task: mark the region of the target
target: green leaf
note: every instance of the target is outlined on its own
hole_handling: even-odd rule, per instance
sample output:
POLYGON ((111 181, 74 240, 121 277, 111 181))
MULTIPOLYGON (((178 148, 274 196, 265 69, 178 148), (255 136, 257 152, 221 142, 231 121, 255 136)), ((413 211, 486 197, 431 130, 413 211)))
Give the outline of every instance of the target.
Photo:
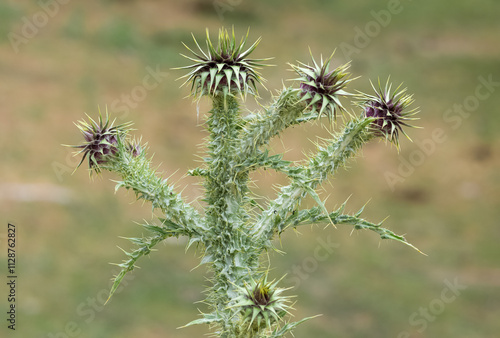
POLYGON ((185 328, 193 325, 208 324, 218 322, 222 319, 220 317, 215 314, 204 314, 205 313, 202 314, 203 318, 197 319, 190 322, 183 326, 177 328, 185 328))
POLYGON ((306 191, 315 201, 318 205, 323 211, 324 213, 328 218, 333 226, 335 226, 335 224, 331 218, 330 219, 330 215, 323 202, 318 195, 315 190, 310 187, 303 185, 305 186, 303 186, 306 191))

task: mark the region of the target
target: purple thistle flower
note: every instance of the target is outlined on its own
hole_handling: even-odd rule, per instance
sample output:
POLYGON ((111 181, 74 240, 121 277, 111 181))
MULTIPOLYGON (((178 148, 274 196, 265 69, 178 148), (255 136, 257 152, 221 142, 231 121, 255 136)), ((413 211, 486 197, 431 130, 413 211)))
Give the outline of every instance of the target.
POLYGON ((396 145, 399 150, 399 137, 400 133, 404 134, 407 138, 411 140, 402 127, 415 127, 407 123, 410 121, 419 119, 413 116, 418 113, 418 109, 407 109, 413 102, 413 96, 406 94, 406 88, 399 90, 402 85, 398 86, 391 94, 392 85, 388 78, 384 90, 378 82, 378 89, 371 83, 376 95, 371 95, 363 93, 359 95, 358 105, 362 107, 364 116, 375 120, 371 123, 372 131, 375 136, 383 137, 396 145))
POLYGON ((134 141, 134 142, 128 144, 127 149, 132 155, 134 157, 136 157, 140 155, 141 151, 140 145, 139 143, 134 141))
POLYGON ((257 69, 266 65, 261 63, 270 59, 249 59, 248 57, 254 50, 260 41, 260 38, 246 50, 243 49, 248 37, 248 33, 238 44, 233 31, 231 36, 225 29, 219 30, 217 46, 215 47, 210 39, 209 33, 207 28, 206 43, 209 50, 205 52, 201 47, 193 36, 194 41, 200 52, 194 51, 185 45, 185 46, 194 56, 181 55, 194 62, 194 64, 176 69, 191 69, 189 73, 180 78, 187 78, 183 85, 190 82, 191 86, 192 95, 198 99, 205 95, 215 95, 219 93, 228 94, 232 94, 239 93, 246 96, 247 92, 257 97, 257 92, 256 83, 262 84, 263 79, 257 69))
POLYGON ((352 95, 343 89, 349 82, 354 80, 349 78, 350 74, 347 71, 350 65, 348 64, 343 65, 329 72, 329 65, 334 53, 324 62, 322 56, 319 65, 311 55, 314 66, 307 65, 299 61, 300 66, 296 65, 291 65, 292 69, 301 77, 294 79, 300 81, 299 95, 313 113, 316 112, 320 117, 323 113, 330 118, 336 118, 336 115, 339 110, 345 110, 339 99, 342 96, 352 95))
MULTIPOLYGON (((131 123, 127 123, 116 126, 113 126, 114 122, 110 122, 107 115, 104 122, 100 113, 98 123, 87 115, 89 122, 83 120, 76 124, 82 133, 85 140, 85 144, 73 146, 70 147, 82 149, 77 154, 83 153, 82 159, 76 168, 78 168, 88 156, 89 168, 95 170, 98 174, 100 171, 100 166, 105 164, 109 161, 110 157, 115 155, 118 151, 118 144, 119 138, 129 130, 131 123)), ((138 145, 134 145, 133 152, 138 151, 138 145)))

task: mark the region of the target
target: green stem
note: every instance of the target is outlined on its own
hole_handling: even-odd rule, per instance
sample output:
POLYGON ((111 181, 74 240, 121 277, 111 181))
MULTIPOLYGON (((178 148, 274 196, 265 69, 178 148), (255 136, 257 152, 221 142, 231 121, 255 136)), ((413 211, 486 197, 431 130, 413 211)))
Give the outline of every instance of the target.
POLYGON ((240 146, 240 155, 243 159, 253 157, 261 146, 265 145, 275 136, 291 125, 296 123, 297 118, 303 113, 304 105, 299 103, 299 99, 295 90, 291 88, 285 88, 280 94, 272 105, 267 109, 265 114, 257 118, 248 125, 241 138, 240 146))
POLYGON ((302 199, 309 193, 313 195, 319 204, 320 202, 315 194, 314 189, 326 179, 328 175, 333 174, 337 169, 345 164, 347 160, 357 153, 364 143, 368 141, 371 136, 366 131, 371 120, 370 118, 361 120, 349 122, 340 136, 325 148, 320 148, 316 156, 310 160, 307 167, 297 169, 295 175, 290 175, 292 181, 289 185, 282 188, 280 193, 276 199, 270 202, 268 210, 264 211, 253 229, 253 235, 255 239, 267 241, 270 247, 269 241, 273 238, 275 233, 281 233, 285 228, 285 221, 288 216, 296 212, 302 199))
POLYGON ((117 183, 116 189, 122 188, 131 189, 135 192, 138 200, 141 199, 151 202, 153 209, 160 209, 164 214, 166 219, 170 220, 180 225, 184 231, 177 234, 186 235, 190 237, 199 236, 206 228, 202 219, 196 210, 182 199, 181 195, 174 192, 172 186, 167 184, 167 180, 162 178, 157 175, 156 171, 150 168, 150 161, 143 152, 137 156, 132 156, 124 144, 119 144, 119 157, 109 169, 116 172, 121 176, 122 180, 117 183))
POLYGON ((299 226, 317 224, 324 224, 330 222, 336 225, 340 225, 345 224, 354 226, 354 230, 370 230, 378 234, 381 239, 391 239, 407 245, 421 253, 423 253, 420 250, 411 244, 402 236, 396 234, 390 230, 382 227, 383 221, 378 223, 373 223, 359 217, 363 211, 364 207, 353 215, 349 215, 343 214, 346 202, 344 202, 337 210, 326 215, 321 208, 317 207, 305 210, 301 210, 285 219, 283 231, 291 227, 295 228, 299 226))
POLYGON ((223 332, 231 332, 231 311, 226 308, 234 297, 235 285, 241 285, 258 266, 258 260, 256 254, 249 248, 253 246, 244 227, 248 218, 244 206, 248 202, 246 197, 248 178, 248 173, 240 170, 238 158, 239 153, 236 149, 241 127, 238 102, 235 97, 228 95, 213 96, 213 106, 208 121, 208 128, 210 132, 208 166, 205 179, 207 210, 207 223, 211 230, 205 233, 203 240, 206 250, 202 263, 210 263, 214 273, 213 284, 207 300, 214 310, 222 319, 221 325, 223 332))

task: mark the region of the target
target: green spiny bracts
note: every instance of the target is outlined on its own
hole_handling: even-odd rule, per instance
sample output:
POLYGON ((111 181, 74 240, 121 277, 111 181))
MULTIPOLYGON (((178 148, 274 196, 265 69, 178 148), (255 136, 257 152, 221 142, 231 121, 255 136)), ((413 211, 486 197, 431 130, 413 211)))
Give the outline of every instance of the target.
MULTIPOLYGON (((126 123, 114 126, 115 121, 110 121, 106 111, 106 117, 104 122, 102 116, 99 111, 99 116, 98 123, 89 116, 87 114, 88 121, 83 120, 79 121, 76 125, 83 135, 85 143, 81 145, 72 146, 70 147, 82 149, 77 154, 84 154, 77 168, 88 158, 89 168, 97 173, 101 172, 101 166, 105 165, 117 153, 118 149, 117 147, 119 138, 123 137, 130 129, 131 123, 126 123)), ((135 146, 134 144, 134 151, 136 154, 135 146)))
POLYGON ((376 95, 360 93, 358 103, 363 109, 364 116, 375 118, 371 125, 374 136, 383 137, 387 140, 395 144, 399 150, 399 134, 402 133, 409 139, 410 139, 402 127, 413 127, 406 122, 419 119, 413 116, 418 113, 417 108, 407 109, 413 102, 413 96, 406 94, 406 88, 399 90, 399 86, 391 93, 392 84, 387 80, 384 90, 378 80, 378 89, 371 83, 376 95))
POLYGON ((185 46, 194 56, 182 55, 195 63, 178 69, 190 69, 190 73, 180 78, 187 78, 184 84, 191 82, 191 90, 192 94, 195 98, 199 98, 204 95, 214 96, 220 94, 233 94, 238 93, 245 97, 248 93, 257 97, 257 83, 262 84, 263 79, 257 69, 266 65, 261 63, 269 59, 250 59, 248 57, 255 49, 260 41, 260 38, 245 51, 244 48, 249 33, 238 43, 235 37, 233 28, 231 36, 226 29, 220 29, 216 47, 212 42, 207 28, 206 35, 207 52, 204 51, 193 36, 194 41, 198 48, 199 52, 194 51, 185 45, 185 46))
POLYGON ((233 301, 234 305, 229 308, 236 310, 235 314, 239 319, 239 326, 244 328, 243 332, 247 333, 252 333, 252 335, 243 335, 251 337, 257 334, 273 330, 276 325, 278 326, 283 317, 288 314, 291 307, 290 297, 284 296, 281 294, 288 289, 276 287, 280 281, 275 281, 267 282, 268 275, 266 274, 257 281, 252 279, 242 287, 237 287, 238 296, 233 301))
POLYGON ((126 274, 134 269, 139 259, 150 254, 157 245, 169 237, 185 237, 188 241, 187 248, 195 244, 201 257, 200 265, 205 264, 211 274, 204 302, 209 310, 187 325, 206 324, 215 336, 226 338, 282 338, 307 319, 290 322, 291 302, 277 282, 268 282, 269 263, 267 251, 274 248, 273 240, 287 230, 308 224, 349 224, 357 230, 371 230, 384 239, 391 239, 414 247, 402 237, 382 227, 382 223, 371 223, 361 217, 363 208, 354 214, 344 214, 345 203, 335 211, 329 211, 316 191, 323 182, 333 175, 361 150, 362 146, 376 137, 383 137, 397 144, 399 134, 417 111, 407 109, 413 99, 404 90, 392 92, 389 84, 374 95, 361 94, 359 104, 362 110, 357 118, 347 113, 345 124, 323 142, 309 158, 300 163, 286 161, 283 154, 274 154, 269 145, 272 139, 290 127, 316 119, 323 115, 333 118, 344 109, 339 98, 350 94, 343 90, 350 80, 346 64, 330 72, 331 57, 318 64, 313 58, 313 66, 302 64, 292 67, 300 75, 298 87, 283 88, 261 111, 244 115, 237 95, 256 94, 256 84, 262 80, 256 69, 262 60, 252 60, 247 57, 256 47, 259 40, 247 49, 243 49, 249 33, 238 44, 233 34, 221 29, 216 47, 211 42, 207 32, 207 53, 194 40, 200 51, 188 58, 195 62, 186 76, 192 87, 191 94, 197 98, 206 95, 213 102, 205 123, 209 134, 203 166, 188 173, 202 179, 205 193, 202 213, 185 201, 169 182, 153 169, 147 147, 129 136, 129 123, 114 127, 109 119, 79 123, 86 143, 79 147, 84 159, 88 156, 90 169, 104 169, 118 174, 122 178, 115 187, 132 190, 138 200, 148 201, 155 210, 156 221, 142 224, 148 235, 129 239, 136 247, 126 252, 126 259, 118 265, 121 269, 115 278, 110 295, 115 292, 126 274), (277 170, 288 177, 290 183, 282 187, 273 201, 261 202, 251 194, 251 172, 260 168, 277 170), (308 194, 318 204, 310 209, 301 209, 301 203, 308 194))
POLYGON ((301 98, 312 112, 320 116, 324 114, 331 119, 336 118, 337 112, 345 110, 339 98, 343 96, 352 95, 344 90, 347 84, 352 80, 347 70, 351 66, 348 64, 342 65, 329 72, 329 66, 334 53, 324 62, 322 55, 319 65, 312 56, 313 66, 305 64, 299 61, 299 65, 289 64, 292 68, 300 77, 293 80, 300 81, 300 88, 298 91, 301 98))

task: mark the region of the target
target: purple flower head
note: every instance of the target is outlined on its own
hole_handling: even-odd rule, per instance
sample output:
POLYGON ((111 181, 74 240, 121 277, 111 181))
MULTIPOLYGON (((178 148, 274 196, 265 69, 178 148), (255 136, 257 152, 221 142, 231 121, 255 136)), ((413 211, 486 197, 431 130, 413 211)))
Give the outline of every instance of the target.
POLYGON ((329 67, 333 54, 324 62, 322 56, 319 65, 311 55, 313 66, 307 65, 299 61, 299 65, 291 65, 293 70, 300 76, 294 80, 300 81, 299 91, 299 95, 313 113, 317 113, 318 117, 324 114, 331 118, 336 118, 336 115, 339 110, 345 110, 340 101, 339 98, 343 96, 352 95, 344 90, 345 86, 354 79, 349 78, 350 74, 347 71, 349 64, 343 65, 329 72, 329 67))
POLYGON ((383 137, 393 143, 399 148, 399 134, 401 133, 408 137, 403 127, 414 127, 408 123, 409 121, 419 119, 413 116, 418 113, 417 109, 407 109, 413 102, 413 96, 406 94, 406 89, 399 90, 401 85, 393 92, 391 93, 392 84, 390 84, 388 79, 384 89, 381 89, 380 82, 377 90, 373 84, 375 95, 360 93, 358 105, 362 107, 364 116, 370 118, 374 119, 371 124, 372 130, 375 136, 383 137))
POLYGON ((132 155, 134 157, 140 156, 141 150, 140 146, 138 142, 133 142, 128 144, 127 149, 132 155))
MULTIPOLYGON (((89 164, 89 168, 95 170, 98 174, 100 171, 100 166, 106 164, 112 156, 116 155, 118 151, 118 142, 120 137, 125 134, 131 124, 132 123, 127 123, 116 126, 113 126, 114 122, 110 122, 107 116, 104 122, 100 113, 98 123, 88 116, 89 121, 83 120, 76 124, 82 133, 85 141, 83 145, 72 146, 72 147, 81 149, 78 153, 83 153, 82 159, 78 165, 78 167, 82 164, 85 159, 88 158, 89 164)), ((134 151, 136 148, 134 145, 134 151)))
POLYGON ((262 84, 263 79, 257 69, 266 65, 261 63, 269 59, 249 59, 248 57, 254 50, 260 41, 260 38, 246 50, 243 49, 248 37, 248 33, 239 43, 236 40, 233 29, 231 36, 226 29, 221 29, 219 33, 217 47, 213 45, 207 29, 206 41, 208 50, 204 51, 193 36, 194 41, 200 52, 196 52, 185 46, 194 56, 190 56, 182 55, 186 58, 194 62, 194 64, 177 69, 189 69, 192 71, 180 78, 187 78, 183 85, 187 83, 191 83, 191 90, 194 97, 199 99, 202 95, 231 94, 239 93, 242 95, 249 93, 256 96, 257 92, 256 83, 262 84))

